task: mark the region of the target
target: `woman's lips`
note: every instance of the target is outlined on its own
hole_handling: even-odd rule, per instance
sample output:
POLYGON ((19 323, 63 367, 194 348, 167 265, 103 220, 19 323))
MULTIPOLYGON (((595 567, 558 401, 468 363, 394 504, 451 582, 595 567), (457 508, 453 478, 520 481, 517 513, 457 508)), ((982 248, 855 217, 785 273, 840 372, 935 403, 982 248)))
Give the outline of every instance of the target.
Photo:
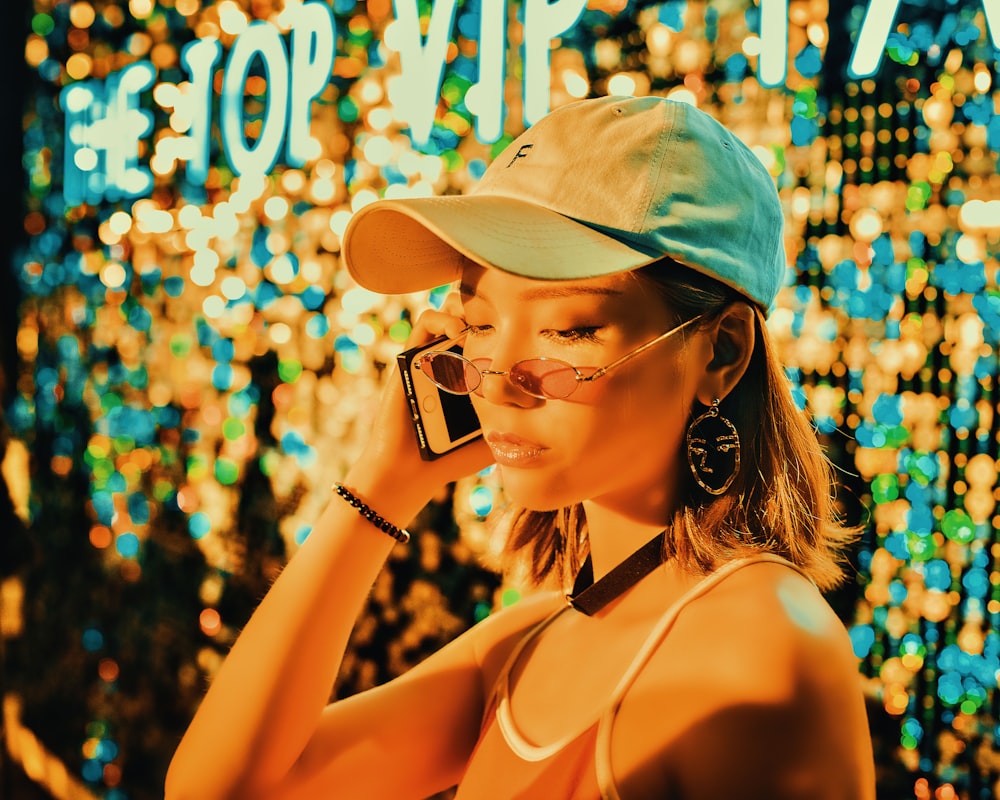
POLYGON ((538 460, 547 448, 540 444, 508 433, 494 433, 488 433, 485 438, 493 453, 496 463, 502 466, 508 466, 519 467, 526 466, 538 460))

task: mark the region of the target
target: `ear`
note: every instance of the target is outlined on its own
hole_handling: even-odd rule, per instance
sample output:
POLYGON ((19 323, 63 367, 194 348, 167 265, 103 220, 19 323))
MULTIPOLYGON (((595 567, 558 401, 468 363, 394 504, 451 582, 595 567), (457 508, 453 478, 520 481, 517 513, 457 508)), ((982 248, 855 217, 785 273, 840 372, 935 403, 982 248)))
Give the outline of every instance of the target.
POLYGON ((733 390, 745 373, 755 346, 755 311, 746 303, 734 302, 706 329, 712 354, 698 385, 697 398, 702 405, 710 406, 715 399, 723 399, 733 390))

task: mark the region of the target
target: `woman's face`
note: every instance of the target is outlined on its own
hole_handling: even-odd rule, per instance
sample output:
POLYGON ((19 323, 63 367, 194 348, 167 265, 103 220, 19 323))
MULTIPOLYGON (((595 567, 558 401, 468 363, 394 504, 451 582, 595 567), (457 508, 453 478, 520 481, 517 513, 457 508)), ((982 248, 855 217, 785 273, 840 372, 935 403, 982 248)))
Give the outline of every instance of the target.
MULTIPOLYGON (((525 393, 503 376, 488 375, 473 401, 486 438, 501 470, 504 488, 515 503, 536 510, 555 509, 588 499, 641 516, 661 516, 664 523, 674 506, 682 463, 681 449, 699 371, 687 365, 701 336, 686 328, 590 383, 582 383, 568 399, 541 399, 525 393)), ((472 265, 463 272, 462 297, 466 322, 471 328, 464 344, 466 358, 489 358, 491 370, 506 370, 517 361, 541 356, 558 359, 578 367, 602 367, 675 326, 676 321, 655 291, 630 274, 575 281, 538 281, 472 265)))

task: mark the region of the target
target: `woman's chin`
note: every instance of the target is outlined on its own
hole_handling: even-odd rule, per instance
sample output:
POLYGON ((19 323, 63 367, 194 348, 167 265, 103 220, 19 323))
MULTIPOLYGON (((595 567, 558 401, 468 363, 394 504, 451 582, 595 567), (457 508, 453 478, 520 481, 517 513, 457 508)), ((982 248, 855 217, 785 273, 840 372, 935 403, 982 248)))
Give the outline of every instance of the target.
POLYGON ((517 473, 522 471, 499 466, 500 477, 504 493, 512 504, 529 510, 541 512, 558 510, 581 502, 581 499, 566 491, 566 486, 555 486, 550 482, 540 478, 537 472, 526 475, 517 473))

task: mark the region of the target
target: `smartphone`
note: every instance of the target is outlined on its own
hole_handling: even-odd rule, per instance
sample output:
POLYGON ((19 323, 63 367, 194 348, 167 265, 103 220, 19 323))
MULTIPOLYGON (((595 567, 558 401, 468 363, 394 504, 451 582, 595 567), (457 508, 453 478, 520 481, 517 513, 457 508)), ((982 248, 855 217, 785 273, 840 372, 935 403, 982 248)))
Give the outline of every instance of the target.
MULTIPOLYGON (((430 342, 399 354, 397 361, 417 438, 421 457, 425 460, 434 460, 480 437, 483 433, 469 396, 451 394, 440 389, 423 373, 413 368, 414 361, 426 351, 437 349, 441 343, 447 341, 447 337, 438 337, 430 342)), ((449 350, 461 355, 463 349, 458 345, 452 345, 449 350)))

